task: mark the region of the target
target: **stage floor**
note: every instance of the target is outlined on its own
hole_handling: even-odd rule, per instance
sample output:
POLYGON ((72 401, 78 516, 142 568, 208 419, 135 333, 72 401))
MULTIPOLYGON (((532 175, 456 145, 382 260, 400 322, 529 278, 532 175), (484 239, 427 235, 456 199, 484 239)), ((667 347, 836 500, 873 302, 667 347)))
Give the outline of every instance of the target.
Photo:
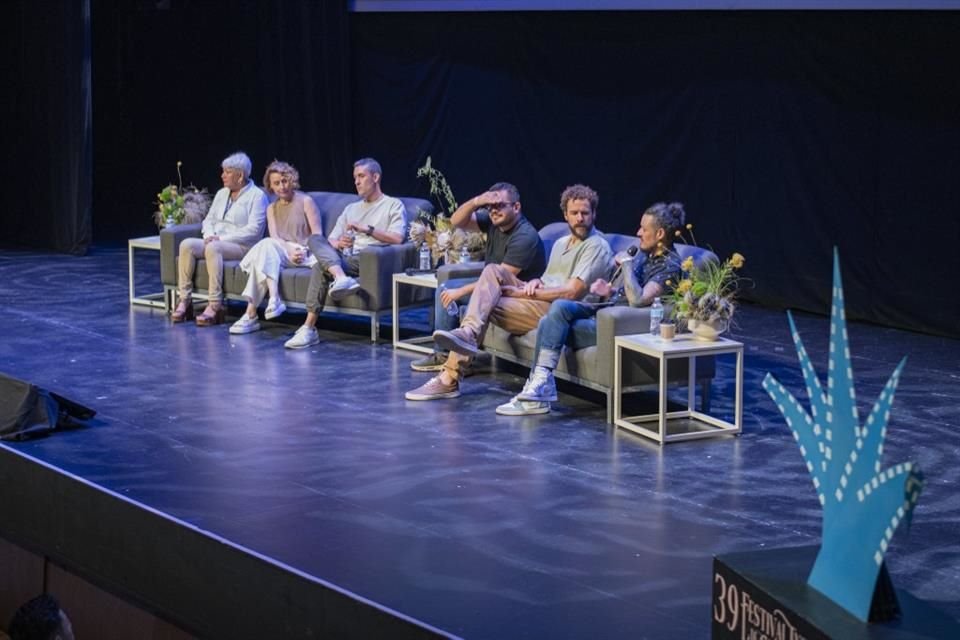
MULTIPOLYGON (((294 352, 281 346, 303 317, 292 312, 257 333, 231 337, 225 327, 173 326, 161 311, 127 305, 126 247, 98 248, 83 258, 23 252, 0 251, 0 370, 98 410, 93 427, 6 446, 451 634, 471 638, 707 638, 710 631, 713 555, 817 543, 821 511, 797 447, 760 381, 769 370, 804 399, 785 313, 745 305, 731 336, 746 343, 744 434, 659 447, 639 437, 611 430, 598 399, 563 394, 550 415, 519 418, 497 416, 493 409, 519 390, 523 377, 500 369, 468 377, 459 400, 408 402, 402 394, 427 379, 408 367, 415 354, 369 342, 368 324, 347 319, 325 320, 319 346, 294 352)), ((918 461, 928 480, 909 532, 902 525, 886 558, 895 585, 960 619, 960 342, 851 322, 850 336, 858 398, 863 416, 902 356, 909 356, 894 403, 884 462, 918 461)), ((829 322, 823 317, 799 314, 798 327, 817 369, 825 371, 829 322)), ((732 360, 720 363, 714 407, 729 412, 732 360)), ((158 280, 155 253, 138 258, 138 275, 145 290, 158 280)), ((409 322, 422 322, 426 314, 413 312, 409 322)))

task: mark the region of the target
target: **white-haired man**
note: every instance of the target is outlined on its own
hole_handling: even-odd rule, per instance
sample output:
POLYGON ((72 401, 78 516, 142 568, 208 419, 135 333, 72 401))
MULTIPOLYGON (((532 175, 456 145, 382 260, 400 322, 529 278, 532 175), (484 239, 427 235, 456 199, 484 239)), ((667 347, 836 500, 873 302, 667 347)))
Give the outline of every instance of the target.
POLYGON ((182 322, 193 317, 192 292, 196 261, 205 258, 208 277, 208 305, 196 319, 197 326, 209 326, 223 323, 225 314, 222 286, 224 259, 239 260, 263 235, 268 197, 250 178, 252 167, 251 159, 243 152, 235 152, 221 162, 223 188, 218 191, 202 224, 202 238, 189 238, 182 241, 179 248, 178 281, 179 303, 171 315, 173 322, 182 322))

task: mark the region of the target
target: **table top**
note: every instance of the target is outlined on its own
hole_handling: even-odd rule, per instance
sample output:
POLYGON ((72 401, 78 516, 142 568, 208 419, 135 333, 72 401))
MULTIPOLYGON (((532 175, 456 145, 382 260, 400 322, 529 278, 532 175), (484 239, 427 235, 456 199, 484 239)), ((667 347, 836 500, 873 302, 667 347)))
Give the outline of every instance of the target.
POLYGON ((153 236, 148 236, 128 239, 128 246, 132 248, 160 249, 160 235, 155 235, 153 236))
POLYGON ((664 355, 669 356, 691 354, 728 353, 742 350, 743 343, 721 337, 714 341, 709 341, 696 338, 693 333, 680 333, 672 340, 666 340, 658 336, 648 333, 622 335, 615 338, 615 345, 657 357, 664 355))
POLYGON ((393 274, 393 280, 396 282, 433 288, 438 286, 437 278, 435 272, 415 274, 409 275, 403 272, 393 274))

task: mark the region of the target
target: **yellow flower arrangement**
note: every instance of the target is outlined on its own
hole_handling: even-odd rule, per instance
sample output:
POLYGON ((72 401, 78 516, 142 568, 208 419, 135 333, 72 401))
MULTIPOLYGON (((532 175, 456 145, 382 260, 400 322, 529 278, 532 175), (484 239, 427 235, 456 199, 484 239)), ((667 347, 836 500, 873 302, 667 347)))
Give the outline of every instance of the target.
MULTIPOLYGON (((707 323, 722 331, 726 329, 735 311, 735 298, 742 278, 736 272, 746 263, 743 255, 735 252, 726 260, 720 263, 708 261, 701 266, 696 266, 692 257, 688 257, 681 262, 682 277, 678 283, 668 282, 674 288, 665 298, 672 306, 672 317, 680 322, 686 322, 691 329, 699 323, 707 323)), ((688 224, 686 228, 692 236, 693 224, 688 224)), ((684 235, 678 230, 675 234, 682 240, 684 235)))
POLYGON ((178 161, 176 165, 178 176, 178 185, 170 184, 157 193, 157 203, 158 208, 153 214, 155 223, 161 228, 173 224, 185 224, 201 222, 206 215, 213 200, 205 188, 201 190, 192 185, 185 190, 182 185, 182 178, 180 170, 182 162, 178 161))
POLYGON ((417 178, 425 177, 429 180, 431 194, 441 206, 436 214, 431 215, 421 210, 417 219, 411 224, 408 236, 411 241, 418 245, 425 243, 430 247, 433 265, 437 266, 442 258, 447 263, 459 261, 459 253, 464 246, 470 254, 471 259, 482 256, 486 241, 485 234, 478 232, 466 232, 453 226, 448 215, 444 210, 443 204, 451 216, 458 206, 452 191, 443 174, 432 166, 431 159, 428 155, 425 165, 417 170, 417 178))

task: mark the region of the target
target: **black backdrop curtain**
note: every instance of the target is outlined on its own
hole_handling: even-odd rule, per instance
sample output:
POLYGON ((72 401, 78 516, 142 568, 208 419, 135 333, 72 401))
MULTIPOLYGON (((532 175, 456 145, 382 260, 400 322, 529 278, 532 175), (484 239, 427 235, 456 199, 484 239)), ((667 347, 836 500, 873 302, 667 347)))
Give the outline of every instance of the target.
POLYGON ((10 190, 0 210, 0 245, 42 247, 65 253, 83 254, 91 241, 92 136, 90 42, 90 0, 44 3, 17 0, 3 7, 3 37, 8 53, 2 66, 5 79, 0 119, 3 129, 3 174, 10 182, 10 190))
POLYGON ((601 192, 600 228, 632 233, 644 206, 659 200, 685 201, 699 241, 722 255, 742 251, 756 286, 744 296, 765 304, 824 312, 828 309, 832 246, 840 247, 849 317, 958 337, 959 300, 947 283, 958 270, 960 131, 960 87, 955 74, 960 16, 959 12, 596 12, 347 14, 346 3, 309 0, 230 2, 223 0, 95 0, 30 3, 18 0, 8 12, 4 27, 15 46, 3 108, 6 175, 22 178, 3 208, 3 243, 18 242, 78 252, 90 241, 90 103, 85 6, 92 7, 93 155, 93 223, 98 243, 154 233, 149 217, 156 191, 176 178, 176 161, 183 161, 184 181, 213 189, 219 185, 219 160, 239 147, 252 155, 257 180, 274 156, 297 164, 307 189, 350 190, 350 161, 367 154, 382 160, 387 193, 424 196, 426 187, 415 179, 415 169, 431 154, 463 200, 502 178, 519 184, 526 214, 539 225, 559 218, 558 195, 565 185, 582 180, 601 192))
POLYGON ((644 206, 659 200, 683 200, 700 241, 724 256, 735 250, 747 255, 747 273, 756 283, 744 296, 766 304, 827 312, 830 298, 832 246, 839 246, 849 317, 931 332, 959 336, 957 295, 943 285, 958 271, 960 131, 960 89, 955 74, 960 16, 957 12, 611 12, 444 14, 361 14, 353 16, 351 29, 356 71, 367 79, 355 89, 356 145, 379 148, 386 167, 402 167, 408 175, 428 154, 447 175, 460 200, 503 178, 519 185, 526 214, 539 225, 559 218, 558 196, 565 185, 582 180, 600 191, 600 228, 632 234, 644 206))
POLYGON ((260 185, 265 166, 276 157, 292 163, 300 170, 303 188, 321 190, 352 190, 352 167, 348 19, 345 3, 302 0, 239 2, 224 0, 140 0, 93 0, 94 38, 95 123, 97 132, 96 171, 94 186, 95 230, 98 242, 156 233, 150 222, 156 192, 167 183, 177 183, 176 162, 181 160, 184 183, 215 190, 220 187, 220 161, 235 150, 243 150, 254 160, 253 179, 260 185))

